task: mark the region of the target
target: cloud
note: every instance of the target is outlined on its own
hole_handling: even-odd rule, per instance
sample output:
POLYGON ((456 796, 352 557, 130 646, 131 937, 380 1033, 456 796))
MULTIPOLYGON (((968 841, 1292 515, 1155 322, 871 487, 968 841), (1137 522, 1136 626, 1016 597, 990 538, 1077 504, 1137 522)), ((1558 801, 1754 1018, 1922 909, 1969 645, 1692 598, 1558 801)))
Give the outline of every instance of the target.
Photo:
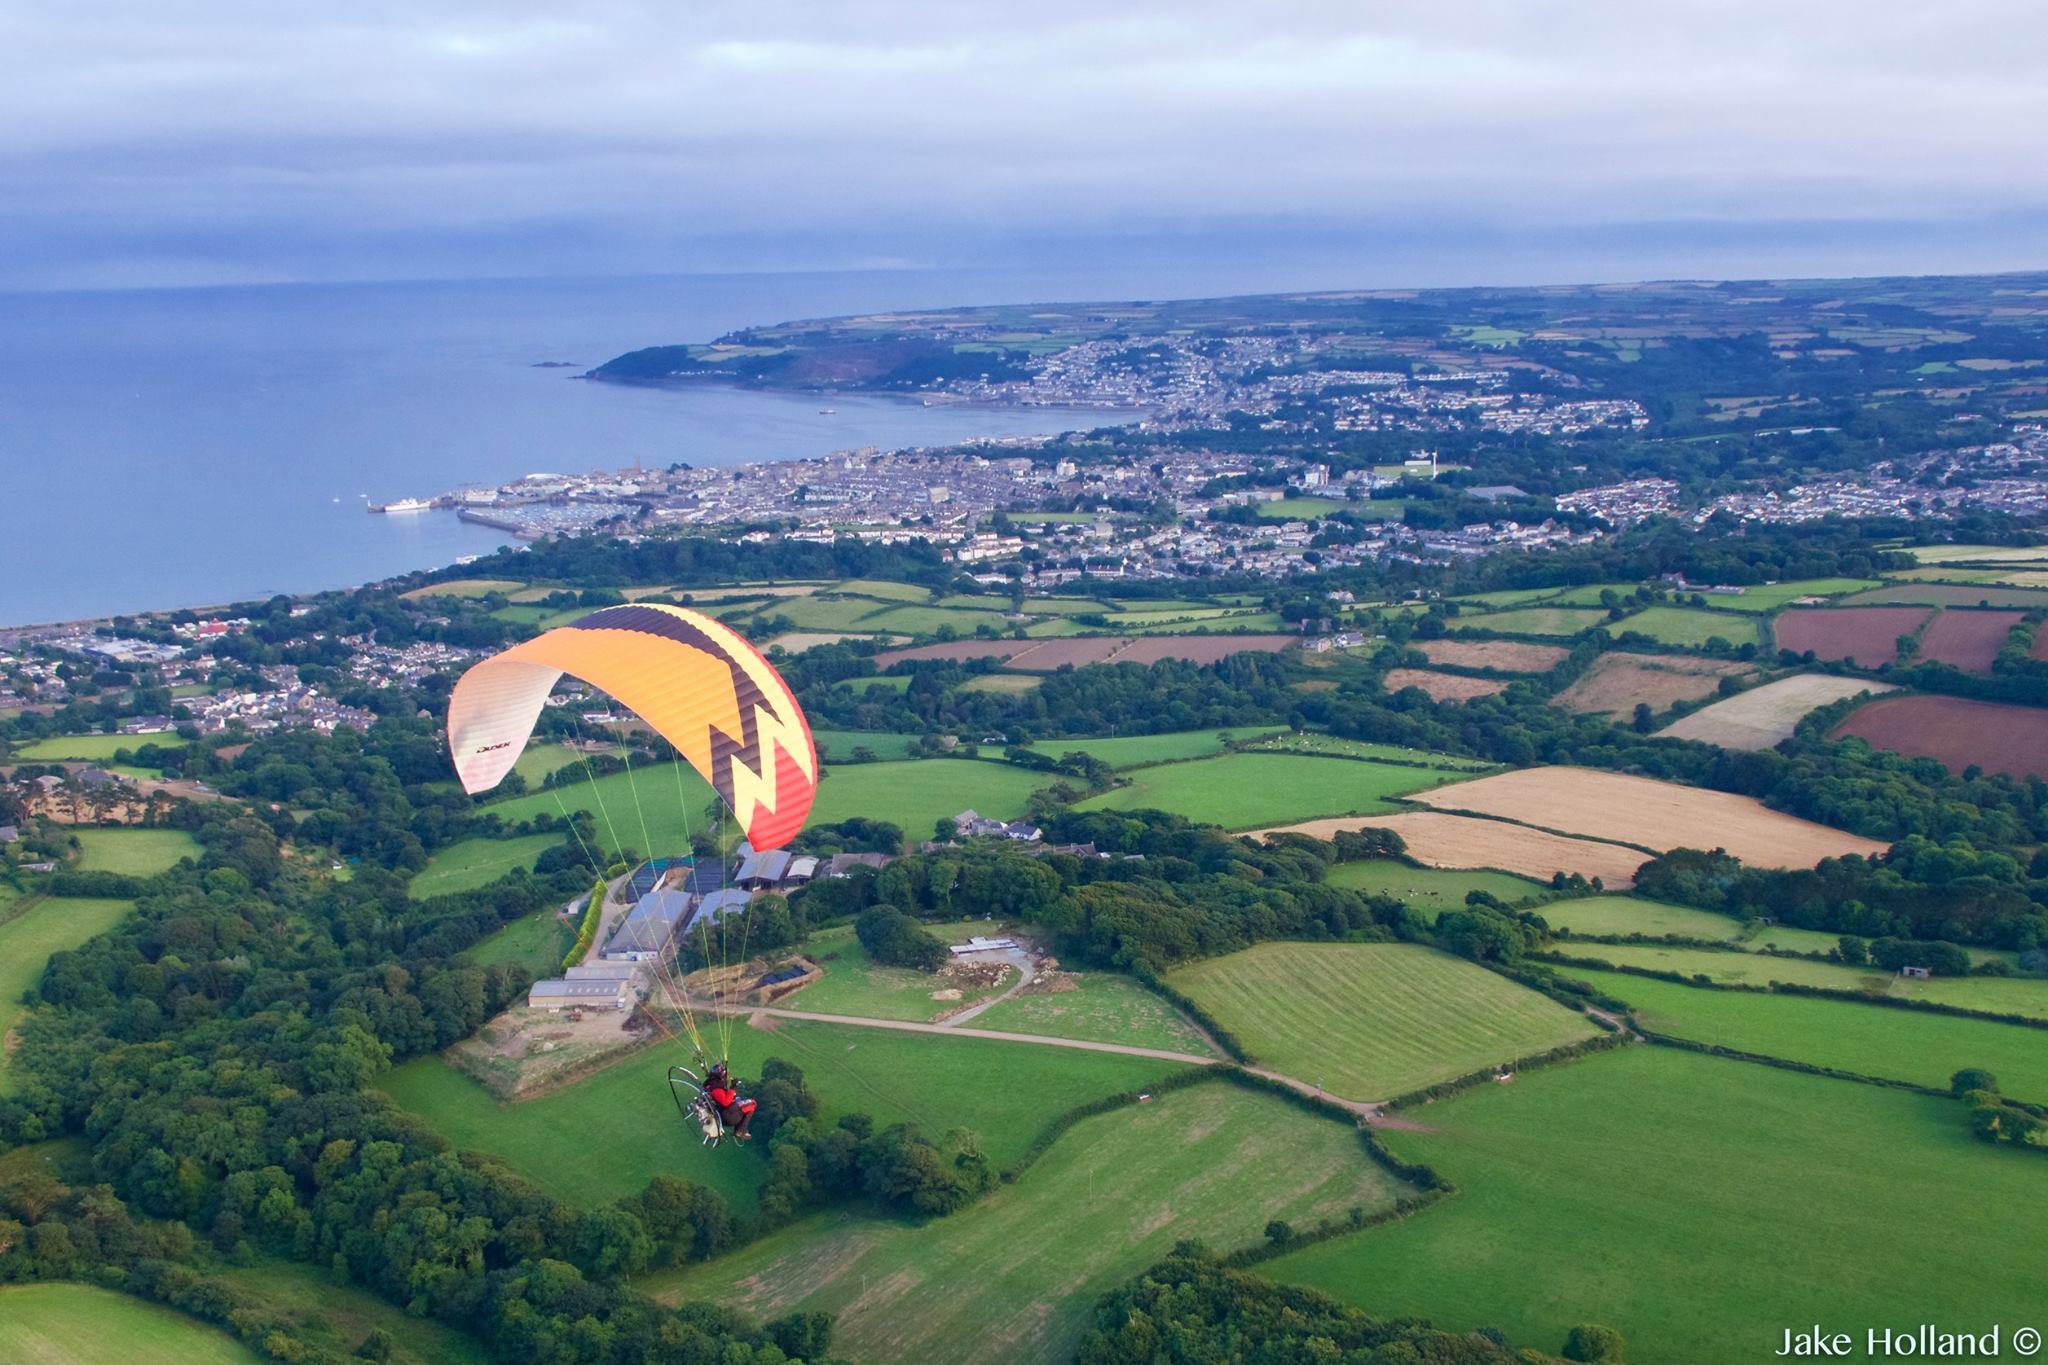
POLYGON ((163 273, 234 278, 446 270, 468 240, 471 271, 588 268, 612 256, 640 270, 754 244, 758 264, 833 264, 882 251, 923 258, 951 243, 1234 229, 1259 222, 1361 230, 1461 222, 1491 232, 1723 223, 1739 236, 1768 223, 1924 223, 1926 238, 2048 209, 2037 129, 2048 125, 2048 11, 2018 2, 1919 8, 1843 3, 1406 3, 880 3, 364 3, 331 7, 213 0, 203 12, 129 0, 75 0, 0 16, 0 169, 12 206, 0 220, 0 279, 75 282, 163 273))

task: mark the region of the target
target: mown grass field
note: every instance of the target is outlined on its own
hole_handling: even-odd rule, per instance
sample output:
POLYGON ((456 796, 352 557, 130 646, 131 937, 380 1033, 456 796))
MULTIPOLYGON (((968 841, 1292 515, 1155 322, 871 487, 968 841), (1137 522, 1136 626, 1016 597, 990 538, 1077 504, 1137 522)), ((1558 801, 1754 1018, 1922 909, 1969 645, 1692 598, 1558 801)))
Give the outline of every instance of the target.
MULTIPOLYGON (((812 933, 803 946, 804 953, 825 968, 825 976, 777 1002, 787 1008, 830 1014, 924 1022, 995 995, 996 989, 969 990, 952 1000, 934 999, 934 992, 959 988, 942 975, 874 963, 849 924, 812 933)), ((945 942, 959 941, 971 932, 992 933, 994 926, 977 921, 970 926, 926 926, 945 942)))
MULTIPOLYGON (((1178 1069, 1175 1063, 1035 1045, 776 1018, 768 1028, 736 1023, 732 1030, 732 1070, 744 1080, 759 1077, 762 1060, 776 1055, 801 1067, 829 1119, 854 1110, 871 1114, 879 1126, 912 1121, 935 1137, 961 1125, 979 1132, 984 1150, 999 1167, 1020 1155, 1052 1115, 1094 1097, 1147 1086, 1178 1069)), ((715 1187, 741 1210, 750 1209, 765 1165, 755 1148, 704 1150, 693 1126, 686 1130, 667 1094, 666 1067, 689 1059, 680 1044, 663 1042, 562 1089, 513 1105, 500 1104, 480 1085, 433 1056, 385 1072, 378 1085, 402 1107, 419 1114, 458 1147, 491 1153, 557 1196, 586 1207, 636 1193, 656 1173, 672 1173, 715 1187)))
POLYGON ((1731 917, 1683 906, 1633 896, 1600 896, 1550 902, 1537 910, 1554 929, 1567 929, 1576 935, 1625 937, 1631 934, 1676 935, 1697 939, 1732 940, 1740 936, 1741 922, 1731 917))
POLYGON ((1567 968, 1564 974, 1590 983, 1634 1007, 1645 1028, 1685 1039, 1867 1075, 1945 1089, 1955 1071, 1974 1065, 1994 1072, 2006 1092, 2022 1099, 2048 1102, 2048 1033, 2019 1025, 1912 1012, 1841 1001, 1705 989, 1612 972, 1567 968))
POLYGON ((1716 609, 1746 613, 1766 614, 1801 598, 1817 596, 1827 597, 1844 595, 1880 586, 1880 580, 1840 577, 1830 577, 1747 586, 1740 595, 1712 594, 1705 599, 1716 609))
MULTIPOLYGON (((999 819, 1021 815, 1029 793, 1050 780, 1049 776, 993 761, 934 759, 910 762, 884 762, 830 767, 819 787, 809 822, 813 824, 831 823, 858 816, 897 823, 911 841, 929 837, 937 819, 970 808, 999 819)), ((688 833, 706 828, 706 808, 715 798, 709 785, 686 765, 662 764, 492 804, 487 808, 511 824, 544 812, 587 810, 595 816, 599 839, 608 851, 624 846, 641 851, 667 852, 688 847, 688 833)))
POLYGON ((1131 784, 1081 801, 1083 810, 1124 810, 1158 808, 1229 829, 1246 829, 1328 816, 1384 813, 1397 808, 1386 799, 1458 780, 1463 773, 1296 754, 1240 753, 1137 770, 1131 774, 1131 784))
POLYGON ((141 877, 151 876, 166 870, 185 857, 198 858, 202 850, 196 839, 183 830, 147 828, 83 828, 73 831, 82 849, 78 865, 79 870, 109 872, 141 877))
POLYGON ((1260 1062, 1351 1100, 1380 1100, 1594 1035, 1598 1029, 1583 1016, 1483 968, 1429 948, 1404 944, 1310 944, 1281 941, 1181 967, 1170 973, 1169 983, 1200 1004, 1260 1062))
POLYGON ((564 924, 551 908, 544 908, 506 925, 474 945, 462 955, 471 965, 486 966, 505 961, 521 962, 537 977, 548 977, 560 974, 562 960, 573 944, 575 935, 571 927, 564 924))
POLYGON ((65 760, 96 762, 110 761, 119 749, 137 750, 149 743, 166 748, 182 748, 182 742, 175 734, 117 735, 92 733, 35 740, 14 750, 14 758, 19 761, 46 762, 65 760))
POLYGON ((581 760, 578 752, 560 744, 537 743, 523 751, 513 767, 526 781, 530 788, 537 789, 548 774, 581 760))
MULTIPOLYGON (((45 897, 23 905, 0 900, 0 909, 13 915, 0 924, 0 1040, 12 1029, 23 1011, 22 996, 37 985, 51 954, 77 947, 113 926, 132 907, 128 900, 45 897)), ((0 1093, 7 1093, 11 1084, 4 1053, 0 1053, 0 1093)))
POLYGON ((134 1365, 138 1362, 176 1361, 183 1365, 253 1365, 259 1358, 220 1330, 169 1309, 110 1290, 78 1283, 36 1283, 0 1286, 0 1359, 25 1365, 134 1365))
POLYGON ((431 856, 426 867, 411 879, 408 892, 415 899, 476 889, 495 880, 517 867, 530 870, 541 853, 569 837, 561 832, 502 839, 470 838, 445 847, 431 856))
POLYGON ((1432 918, 1438 912, 1463 906, 1467 893, 1478 890, 1492 895, 1511 905, 1545 894, 1546 888, 1536 881, 1500 872, 1413 867, 1392 859, 1376 859, 1336 864, 1325 877, 1329 884, 1402 900, 1432 918))
POLYGON ((1698 647, 1717 637, 1735 646, 1758 642, 1758 623, 1752 618, 1725 612, 1653 605, 1612 624, 1609 629, 1617 636, 1633 631, 1661 643, 1681 647, 1698 647))
POLYGON ((1339 499, 1312 497, 1287 497, 1258 503, 1256 510, 1258 516, 1265 519, 1285 520, 1290 519, 1313 520, 1345 508, 1351 504, 1339 499))
POLYGON ((1576 957, 1594 958, 1614 964, 1694 975, 1703 974, 1717 982, 1764 986, 1773 981, 1931 1001, 1982 1011, 2012 1013, 2048 1020, 2048 980, 2037 978, 2002 978, 1976 977, 1911 980, 1895 977, 1878 968, 1860 968, 1803 958, 1640 945, 1579 944, 1558 943, 1555 950, 1576 957))
POLYGON ((2038 1236, 2040 1157, 1984 1145, 1970 1136, 1960 1104, 1642 1045, 1527 1074, 1507 1086, 1486 1086, 1416 1113, 1431 1131, 1382 1134, 1397 1155, 1433 1164, 1460 1192, 1419 1216, 1283 1256, 1259 1268, 1274 1278, 1313 1286, 1385 1316, 1420 1314, 1453 1331, 1496 1325, 1518 1344, 1555 1352, 1572 1325, 1592 1320, 1619 1329, 1638 1363, 1768 1360, 1789 1324, 1839 1323, 1843 1330, 1921 1322, 1993 1324, 2038 1303, 2048 1271, 2048 1240, 2038 1236))
POLYGON ((1221 754, 1226 739, 1248 741, 1284 733, 1278 726, 1255 726, 1238 729, 1182 731, 1157 734, 1073 739, 1044 740, 1031 747, 1036 751, 1056 758, 1083 751, 1114 768, 1118 769, 1221 754))
POLYGON ((1389 1206, 1403 1189, 1367 1157, 1348 1125, 1307 1116, 1278 1100, 1214 1082, 1080 1122, 1018 1180, 959 1213, 918 1226, 843 1212, 814 1216, 709 1264, 643 1278, 637 1286, 667 1301, 712 1300, 764 1318, 802 1309, 836 1313, 833 1354, 860 1361, 1005 1362, 1069 1359, 1100 1295, 1153 1262, 1183 1238, 1199 1238, 1222 1250, 1259 1241, 1268 1219, 1287 1218, 1298 1226, 1389 1206))
POLYGON ((1071 978, 1079 989, 1049 993, 1026 993, 1002 1001, 971 1021, 970 1027, 1121 1044, 1204 1055, 1215 1055, 1198 1030, 1163 999, 1130 978, 1112 973, 1086 972, 1071 978))
POLYGON ((1269 738, 1255 741, 1251 746, 1262 752, 1284 752, 1356 758, 1382 759, 1409 764, 1421 764, 1450 771, 1471 772, 1491 771, 1498 766, 1483 759, 1438 753, 1396 745, 1357 740, 1318 732, 1283 732, 1269 738))

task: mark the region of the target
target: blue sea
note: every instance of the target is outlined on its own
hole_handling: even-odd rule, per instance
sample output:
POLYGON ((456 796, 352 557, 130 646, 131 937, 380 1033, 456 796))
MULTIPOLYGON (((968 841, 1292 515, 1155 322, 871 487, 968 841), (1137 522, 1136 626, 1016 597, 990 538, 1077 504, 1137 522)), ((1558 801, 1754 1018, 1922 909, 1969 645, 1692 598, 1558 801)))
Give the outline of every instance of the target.
POLYGON ((436 494, 462 484, 630 465, 724 464, 1100 425, 1102 416, 1033 409, 926 407, 912 401, 715 389, 639 390, 569 377, 635 346, 708 339, 736 326, 894 308, 1100 295, 1102 278, 881 270, 860 273, 231 288, 0 296, 0 625, 59 621, 347 586, 492 550, 507 538, 443 512, 404 516, 367 515, 364 501, 436 494))

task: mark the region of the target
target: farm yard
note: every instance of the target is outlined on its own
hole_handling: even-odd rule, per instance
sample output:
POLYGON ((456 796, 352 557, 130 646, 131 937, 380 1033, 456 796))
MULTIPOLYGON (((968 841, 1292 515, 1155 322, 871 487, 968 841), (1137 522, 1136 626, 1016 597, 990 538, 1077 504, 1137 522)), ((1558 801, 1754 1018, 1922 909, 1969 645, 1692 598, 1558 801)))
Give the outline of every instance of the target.
POLYGON ((667 1303, 707 1299, 765 1318, 801 1310, 835 1312, 834 1355, 856 1360, 957 1361, 965 1365, 1069 1358, 1101 1294, 1156 1260, 1182 1238, 1201 1238, 1221 1250, 1256 1243, 1272 1218, 1309 1226, 1319 1219, 1384 1209, 1409 1190, 1366 1157, 1351 1126, 1303 1114, 1280 1100, 1217 1082, 1193 1086, 1079 1122, 1018 1178, 965 1210, 921 1226, 841 1212, 815 1215, 707 1264, 642 1277, 635 1286, 667 1303))
POLYGON ((1878 1008, 1847 1001, 1711 990, 1623 973, 1569 967, 1563 972, 1629 1004, 1644 1028, 1690 1041, 1940 1089, 1963 1067, 1981 1067, 1997 1075, 2005 1092, 2028 1101, 2048 1101, 2048 1053, 2040 1030, 2006 1023, 1878 1008))
POLYGON ((1775 617, 1772 626, 1777 647, 1798 654, 1812 653, 1820 660, 1852 659, 1866 668, 1897 660, 1899 637, 1915 634, 1928 619, 1934 609, 1914 606, 1874 607, 1790 608, 1775 617))
POLYGON ((1167 981, 1195 1001, 1238 1040, 1257 1062, 1354 1101, 1380 1100, 1593 1036, 1599 1031, 1585 1017, 1492 972, 1431 948, 1404 944, 1315 944, 1275 942, 1176 968, 1167 981))
POLYGON ((1657 733, 1665 737, 1701 741, 1729 749, 1749 751, 1767 749, 1792 736, 1799 721, 1815 709, 1863 692, 1878 694, 1897 690, 1895 685, 1819 674, 1798 674, 1752 688, 1709 705, 1677 720, 1657 733))
POLYGON ((1419 1314, 1452 1331, 1497 1326, 1517 1342, 1554 1350, 1574 1324, 1597 1319, 1623 1332, 1634 1361, 1759 1360, 1777 1348, 1786 1323, 1882 1324, 1899 1319, 1901 1286, 1912 1286, 1912 1321, 1977 1322, 1988 1305, 2035 1303, 2048 1268, 2048 1242, 2034 1234, 2039 1178, 2036 1164, 1972 1139, 1957 1103, 1642 1045, 1532 1072, 1412 1112, 1427 1131, 1383 1133, 1397 1156, 1434 1165, 1460 1192, 1418 1216, 1290 1253, 1259 1268, 1271 1277, 1320 1289, 1381 1315, 1419 1314), (1911 1236, 1900 1236, 1900 1209, 1913 1209, 1911 1236), (1784 1221, 1796 1209, 1796 1236, 1784 1221))
POLYGON ((1601 655, 1573 684, 1552 698, 1553 703, 1576 713, 1627 717, 1638 704, 1648 704, 1654 712, 1663 712, 1676 704, 1714 695, 1723 677, 1742 677, 1754 672, 1753 666, 1738 662, 1687 657, 1610 652, 1601 655))
POLYGON ((1371 761, 1281 753, 1245 752, 1137 769, 1128 773, 1130 784, 1088 798, 1077 805, 1081 810, 1127 810, 1156 808, 1229 829, 1245 829, 1320 816, 1373 813, 1393 809, 1388 799, 1466 776, 1463 771, 1376 763, 1371 761))
MULTIPOLYGON (((803 955, 824 968, 824 975, 777 1002, 790 1008, 810 1012, 922 1022, 929 1022, 996 996, 1003 986, 992 984, 971 985, 948 975, 882 965, 872 961, 848 924, 815 932, 805 941, 803 955)), ((996 933, 995 927, 978 921, 968 924, 927 926, 945 942, 959 941, 972 933, 996 933)), ((1004 984, 1014 983, 1014 973, 1004 984)))
POLYGON ((1421 652, 1434 664, 1466 668, 1533 673, 1546 671, 1564 660, 1569 652, 1562 647, 1517 641, 1445 639, 1415 642, 1411 647, 1421 652))
POLYGON ((1935 758, 1957 774, 1972 766, 2021 778, 2048 775, 2048 710, 1936 695, 1882 697, 1852 711, 1831 733, 1834 738, 1854 737, 1907 756, 1935 758))
POLYGON ((1753 867, 1807 868, 1825 857, 1883 852, 1885 844, 1770 810, 1752 798, 1623 774, 1554 765, 1516 770, 1413 795, 1412 799, 1444 810, 1467 811, 1595 839, 1610 840, 1660 851, 1695 846, 1705 837, 1753 867))
POLYGON ((1404 667, 1389 670, 1382 678, 1383 689, 1390 694, 1412 687, 1419 688, 1436 701, 1462 702, 1499 693, 1508 686, 1510 680, 1503 678, 1482 678, 1404 667))
POLYGON ((1608 889, 1626 889, 1648 854, 1613 843, 1572 837, 1502 821, 1430 811, 1412 811, 1389 816, 1312 820, 1260 831, 1261 835, 1288 831, 1328 840, 1341 831, 1373 827, 1392 829, 1405 840, 1408 856, 1428 867, 1447 869, 1494 869, 1546 882, 1557 872, 1600 878, 1608 889))

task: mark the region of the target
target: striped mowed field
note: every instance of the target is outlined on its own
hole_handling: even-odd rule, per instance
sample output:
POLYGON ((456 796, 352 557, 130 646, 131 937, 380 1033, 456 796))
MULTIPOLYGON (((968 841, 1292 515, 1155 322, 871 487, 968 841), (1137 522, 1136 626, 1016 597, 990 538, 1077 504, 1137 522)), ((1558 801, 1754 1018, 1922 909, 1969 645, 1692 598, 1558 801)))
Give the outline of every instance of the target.
POLYGON ((1168 982, 1200 1004, 1260 1062, 1355 1101, 1380 1100, 1596 1035, 1596 1025, 1569 1009, 1478 966, 1430 948, 1404 944, 1319 944, 1274 942, 1174 970, 1168 982))

